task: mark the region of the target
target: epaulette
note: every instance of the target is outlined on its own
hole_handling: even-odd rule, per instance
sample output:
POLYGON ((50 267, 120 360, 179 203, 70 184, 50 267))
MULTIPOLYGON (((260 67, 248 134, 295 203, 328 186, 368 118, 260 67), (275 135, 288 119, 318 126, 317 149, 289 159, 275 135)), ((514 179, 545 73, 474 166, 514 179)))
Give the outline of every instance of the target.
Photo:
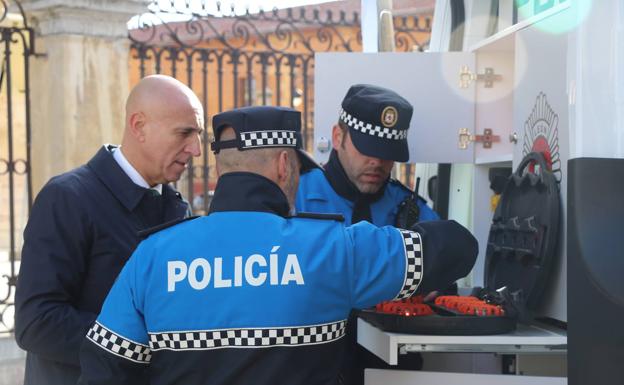
POLYGON ((140 239, 144 239, 153 234, 160 231, 165 229, 190 220, 198 218, 200 216, 191 216, 188 217, 172 220, 150 228, 142 230, 137 233, 140 239))
POLYGON ((417 197, 416 201, 422 201, 422 203, 426 204, 427 200, 423 197, 417 194, 412 190, 406 186, 400 181, 396 179, 390 178, 388 182, 399 187, 410 194, 411 196, 416 197, 417 197))
POLYGON ((410 193, 410 194, 414 194, 414 191, 413 191, 402 183, 402 182, 396 179, 390 177, 389 182, 390 183, 397 186, 410 193))
POLYGON ((342 214, 332 213, 323 213, 303 212, 299 212, 291 218, 297 218, 316 219, 329 220, 333 220, 341 222, 344 222, 344 217, 342 214))

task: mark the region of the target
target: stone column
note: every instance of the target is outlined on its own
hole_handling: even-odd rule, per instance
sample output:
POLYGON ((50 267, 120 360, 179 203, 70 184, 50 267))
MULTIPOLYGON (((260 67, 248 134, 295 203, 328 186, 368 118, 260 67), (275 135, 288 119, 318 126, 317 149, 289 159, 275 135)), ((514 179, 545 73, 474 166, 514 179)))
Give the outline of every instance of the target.
POLYGON ((149 0, 22 0, 30 24, 35 27, 37 34, 36 47, 38 52, 46 55, 32 60, 31 71, 32 143, 32 174, 33 190, 35 195, 50 177, 71 169, 88 161, 103 143, 120 143, 124 122, 124 104, 129 91, 128 64, 130 43, 127 37, 127 22, 134 15, 146 12, 149 0))

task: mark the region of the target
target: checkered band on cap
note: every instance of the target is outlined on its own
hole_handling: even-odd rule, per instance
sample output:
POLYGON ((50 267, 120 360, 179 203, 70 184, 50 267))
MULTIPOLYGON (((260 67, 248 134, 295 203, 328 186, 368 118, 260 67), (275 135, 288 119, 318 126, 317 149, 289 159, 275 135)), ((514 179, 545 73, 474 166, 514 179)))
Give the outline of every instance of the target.
POLYGON ((356 118, 341 108, 340 111, 340 120, 353 129, 362 133, 381 138, 395 140, 403 140, 407 138, 408 132, 407 130, 403 130, 392 128, 384 127, 365 122, 356 118))
POLYGON ((179 332, 150 333, 150 346, 153 351, 162 350, 209 350, 223 348, 262 348, 282 346, 296 346, 328 343, 342 338, 345 333, 346 319, 335 322, 316 325, 279 328, 231 329, 179 332))
POLYGON ((395 300, 411 297, 416 291, 422 279, 422 241, 420 235, 416 232, 399 229, 403 239, 406 261, 406 265, 404 282, 401 290, 395 298, 395 300))
POLYGON ((101 323, 96 322, 87 333, 87 338, 100 347, 111 353, 128 360, 138 363, 145 364, 149 364, 151 357, 151 351, 148 346, 132 341, 117 334, 104 327, 101 323))
POLYGON ((272 131, 260 131, 244 132, 240 133, 240 137, 243 149, 266 147, 297 147, 297 137, 295 131, 277 130, 272 131))

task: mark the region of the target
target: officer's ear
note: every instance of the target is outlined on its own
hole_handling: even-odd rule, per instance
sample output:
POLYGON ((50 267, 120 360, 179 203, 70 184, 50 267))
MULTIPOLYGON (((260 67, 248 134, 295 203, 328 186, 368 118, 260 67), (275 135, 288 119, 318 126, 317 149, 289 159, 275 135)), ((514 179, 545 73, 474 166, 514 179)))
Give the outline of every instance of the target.
POLYGON ((278 157, 277 168, 277 173, 278 181, 280 184, 288 180, 289 176, 290 161, 288 151, 284 150, 280 150, 278 157))
POLYGON ((339 124, 335 124, 332 129, 332 146, 336 151, 341 146, 342 142, 344 139, 344 132, 342 128, 341 128, 339 124))

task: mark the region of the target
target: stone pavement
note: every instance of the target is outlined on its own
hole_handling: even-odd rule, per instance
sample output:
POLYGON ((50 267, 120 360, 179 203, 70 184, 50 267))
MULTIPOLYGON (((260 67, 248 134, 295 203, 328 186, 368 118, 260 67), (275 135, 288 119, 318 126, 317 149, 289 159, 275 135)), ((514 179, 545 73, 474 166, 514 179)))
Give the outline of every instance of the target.
POLYGON ((22 385, 23 381, 25 360, 26 353, 18 347, 12 335, 6 334, 0 335, 0 385, 22 385))

